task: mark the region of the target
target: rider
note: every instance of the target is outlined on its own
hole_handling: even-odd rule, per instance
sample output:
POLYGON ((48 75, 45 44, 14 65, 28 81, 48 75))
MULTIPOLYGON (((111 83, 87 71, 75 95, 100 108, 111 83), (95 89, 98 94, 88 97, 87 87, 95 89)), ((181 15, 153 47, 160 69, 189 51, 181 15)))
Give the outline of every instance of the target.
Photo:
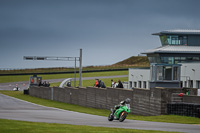
POLYGON ((120 102, 120 104, 116 105, 114 109, 113 114, 114 114, 116 110, 120 108, 120 105, 122 107, 126 105, 124 104, 130 104, 130 100, 131 102, 130 98, 126 98, 126 99, 120 102))

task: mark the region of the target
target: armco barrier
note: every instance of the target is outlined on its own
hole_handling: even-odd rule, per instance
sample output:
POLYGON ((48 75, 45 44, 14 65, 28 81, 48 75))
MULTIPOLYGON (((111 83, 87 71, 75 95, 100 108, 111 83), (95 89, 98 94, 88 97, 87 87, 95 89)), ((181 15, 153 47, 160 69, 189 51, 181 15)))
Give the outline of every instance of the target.
POLYGON ((108 109, 113 108, 115 104, 116 106, 121 101, 127 98, 131 98, 131 113, 141 115, 156 115, 167 114, 167 104, 171 102, 171 100, 170 96, 175 92, 181 92, 181 89, 155 88, 150 89, 152 90, 138 89, 134 88, 136 89, 131 90, 115 88, 96 88, 92 87, 82 88, 71 88, 73 87, 66 88, 52 87, 54 88, 47 87, 43 87, 31 86, 29 92, 30 95, 33 96, 46 99, 58 101, 73 104, 89 107, 101 109, 108 109))

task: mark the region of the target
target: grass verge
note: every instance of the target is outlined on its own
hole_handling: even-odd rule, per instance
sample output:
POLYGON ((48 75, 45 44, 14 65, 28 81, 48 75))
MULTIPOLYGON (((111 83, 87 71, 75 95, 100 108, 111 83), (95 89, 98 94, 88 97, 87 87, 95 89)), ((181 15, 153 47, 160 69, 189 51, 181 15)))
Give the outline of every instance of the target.
POLYGON ((119 133, 123 132, 130 133, 176 133, 174 132, 159 131, 145 130, 125 129, 117 128, 98 127, 87 126, 77 125, 60 124, 50 123, 32 122, 19 121, 15 120, 10 120, 0 119, 0 126, 1 124, 0 132, 3 133, 45 133, 43 132, 48 133, 85 133, 100 132, 119 133))
MULTIPOLYGON (((109 116, 107 115, 111 112, 108 110, 98 109, 85 107, 77 105, 70 104, 54 101, 48 100, 30 96, 28 95, 24 95, 23 92, 17 91, 19 92, 13 91, 0 91, 0 93, 7 95, 24 100, 34 103, 50 107, 60 108, 61 109, 73 111, 79 112, 96 115, 105 116, 109 116)), ((183 116, 171 115, 150 116, 141 116, 129 114, 127 118, 129 119, 136 120, 148 121, 161 122, 175 123, 188 124, 200 124, 200 120, 199 118, 183 116)))
MULTIPOLYGON (((128 71, 109 71, 111 72, 107 71, 109 72, 96 72, 86 73, 82 73, 82 77, 89 77, 104 76, 109 76, 124 75, 128 75, 128 71)), ((16 82, 21 81, 29 81, 30 76, 33 76, 31 75, 20 75, 18 76, 0 76, 0 83, 16 82)), ((41 76, 43 80, 51 79, 55 79, 70 78, 74 78, 74 74, 51 74, 47 75, 39 75, 37 76, 41 76)), ((79 74, 77 74, 76 76, 78 79, 79 75, 79 74)))

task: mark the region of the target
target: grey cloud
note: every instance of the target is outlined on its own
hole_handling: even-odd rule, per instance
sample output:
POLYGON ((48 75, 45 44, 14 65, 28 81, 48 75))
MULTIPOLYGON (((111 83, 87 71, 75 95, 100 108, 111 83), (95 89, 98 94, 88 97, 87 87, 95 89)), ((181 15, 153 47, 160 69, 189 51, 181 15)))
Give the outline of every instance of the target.
MULTIPOLYGON (((1 57, 4 56, 8 57, 9 62, 0 58, 0 60, 4 66, 13 66, 11 56, 7 55, 8 52, 18 50, 15 60, 19 60, 19 52, 22 55, 26 54, 37 55, 58 55, 62 56, 69 55, 76 55, 73 51, 78 51, 79 48, 83 48, 84 56, 84 65, 90 64, 97 65, 115 63, 120 59, 139 54, 141 52, 149 48, 160 46, 159 38, 151 35, 151 33, 157 32, 168 29, 181 28, 191 28, 195 29, 200 28, 199 19, 198 15, 200 8, 198 7, 200 3, 198 0, 168 0, 166 1, 156 0, 79 0, 0 0, 0 40, 1 48, 5 51, 1 53, 1 57), (93 63, 93 57, 97 57, 101 58, 101 61, 93 63), (102 55, 99 49, 105 49, 106 54, 102 55)), ((43 66, 43 63, 35 63, 36 67, 43 66)))

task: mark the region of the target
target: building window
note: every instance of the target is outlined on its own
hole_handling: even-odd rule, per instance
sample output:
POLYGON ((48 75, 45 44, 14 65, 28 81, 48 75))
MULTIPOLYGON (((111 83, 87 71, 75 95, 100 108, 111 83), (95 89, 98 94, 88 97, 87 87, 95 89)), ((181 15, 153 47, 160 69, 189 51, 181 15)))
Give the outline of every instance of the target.
POLYGON ((178 65, 174 65, 158 64, 152 64, 151 67, 151 81, 179 81, 180 79, 180 67, 179 63, 178 65))
POLYGON ((134 82, 134 87, 137 87, 137 82, 134 82))
POLYGON ((141 86, 141 81, 139 81, 138 84, 139 84, 139 88, 143 88, 141 86))
POLYGON ((178 64, 180 62, 181 58, 179 57, 174 57, 174 64, 178 64))
POLYGON ((180 86, 182 89, 183 85, 183 81, 180 82, 180 86))
POLYGON ((180 39, 179 41, 178 36, 171 36, 171 44, 174 45, 180 45, 180 41, 179 43, 180 39))
POLYGON ((168 57, 161 57, 162 64, 163 63, 169 64, 168 63, 168 57))
POLYGON ((184 81, 184 87, 187 87, 187 81, 184 81))
POLYGON ((130 88, 134 87, 132 85, 132 81, 129 81, 129 86, 130 84, 129 88, 130 88))
POLYGON ((170 64, 174 64, 175 62, 174 61, 174 57, 161 57, 161 62, 163 63, 170 64))
POLYGON ((193 61, 199 61, 199 57, 193 57, 193 61))
POLYGON ((189 80, 189 87, 192 87, 193 89, 193 80, 189 80))
POLYGON ((185 61, 186 59, 186 57, 181 57, 181 61, 185 61))
POLYGON ((180 68, 176 67, 173 67, 173 80, 179 80, 178 78, 179 76, 178 77, 179 73, 179 70, 178 69, 180 68))
POLYGON ((191 57, 186 57, 186 59, 188 62, 192 61, 193 58, 191 57))
POLYGON ((173 45, 180 45, 180 40, 179 36, 175 35, 168 35, 167 38, 168 44, 173 45))
POLYGON ((188 41, 187 36, 183 36, 182 46, 183 45, 189 45, 187 43, 188 41))
POLYGON ((174 64, 174 57, 168 57, 168 64, 174 64))
POLYGON ((181 36, 175 35, 161 35, 160 38, 162 45, 187 45, 188 40, 187 37, 188 36, 184 36, 180 35, 181 36))
POLYGON ((155 70, 156 72, 156 67, 153 66, 153 64, 150 68, 150 73, 151 81, 156 81, 156 73, 155 70))
POLYGON ((146 81, 143 81, 143 88, 147 88, 146 85, 146 81))
POLYGON ((167 38, 167 36, 166 35, 162 35, 161 37, 160 35, 160 38, 162 45, 169 45, 167 38))
POLYGON ((200 81, 197 81, 197 88, 200 89, 200 81))
POLYGON ((200 61, 200 57, 176 57, 178 56, 172 57, 165 57, 167 56, 163 57, 165 56, 161 56, 161 63, 170 64, 177 64, 183 62, 193 62, 200 61))
POLYGON ((164 77, 163 75, 164 80, 172 80, 172 66, 165 66, 163 67, 164 71, 163 69, 164 73, 164 77))
POLYGON ((157 81, 162 80, 163 80, 163 74, 162 76, 163 70, 163 66, 157 66, 157 73, 156 78, 157 76, 157 81))
POLYGON ((160 63, 161 62, 159 54, 151 54, 153 55, 148 55, 148 59, 150 63, 160 63))

